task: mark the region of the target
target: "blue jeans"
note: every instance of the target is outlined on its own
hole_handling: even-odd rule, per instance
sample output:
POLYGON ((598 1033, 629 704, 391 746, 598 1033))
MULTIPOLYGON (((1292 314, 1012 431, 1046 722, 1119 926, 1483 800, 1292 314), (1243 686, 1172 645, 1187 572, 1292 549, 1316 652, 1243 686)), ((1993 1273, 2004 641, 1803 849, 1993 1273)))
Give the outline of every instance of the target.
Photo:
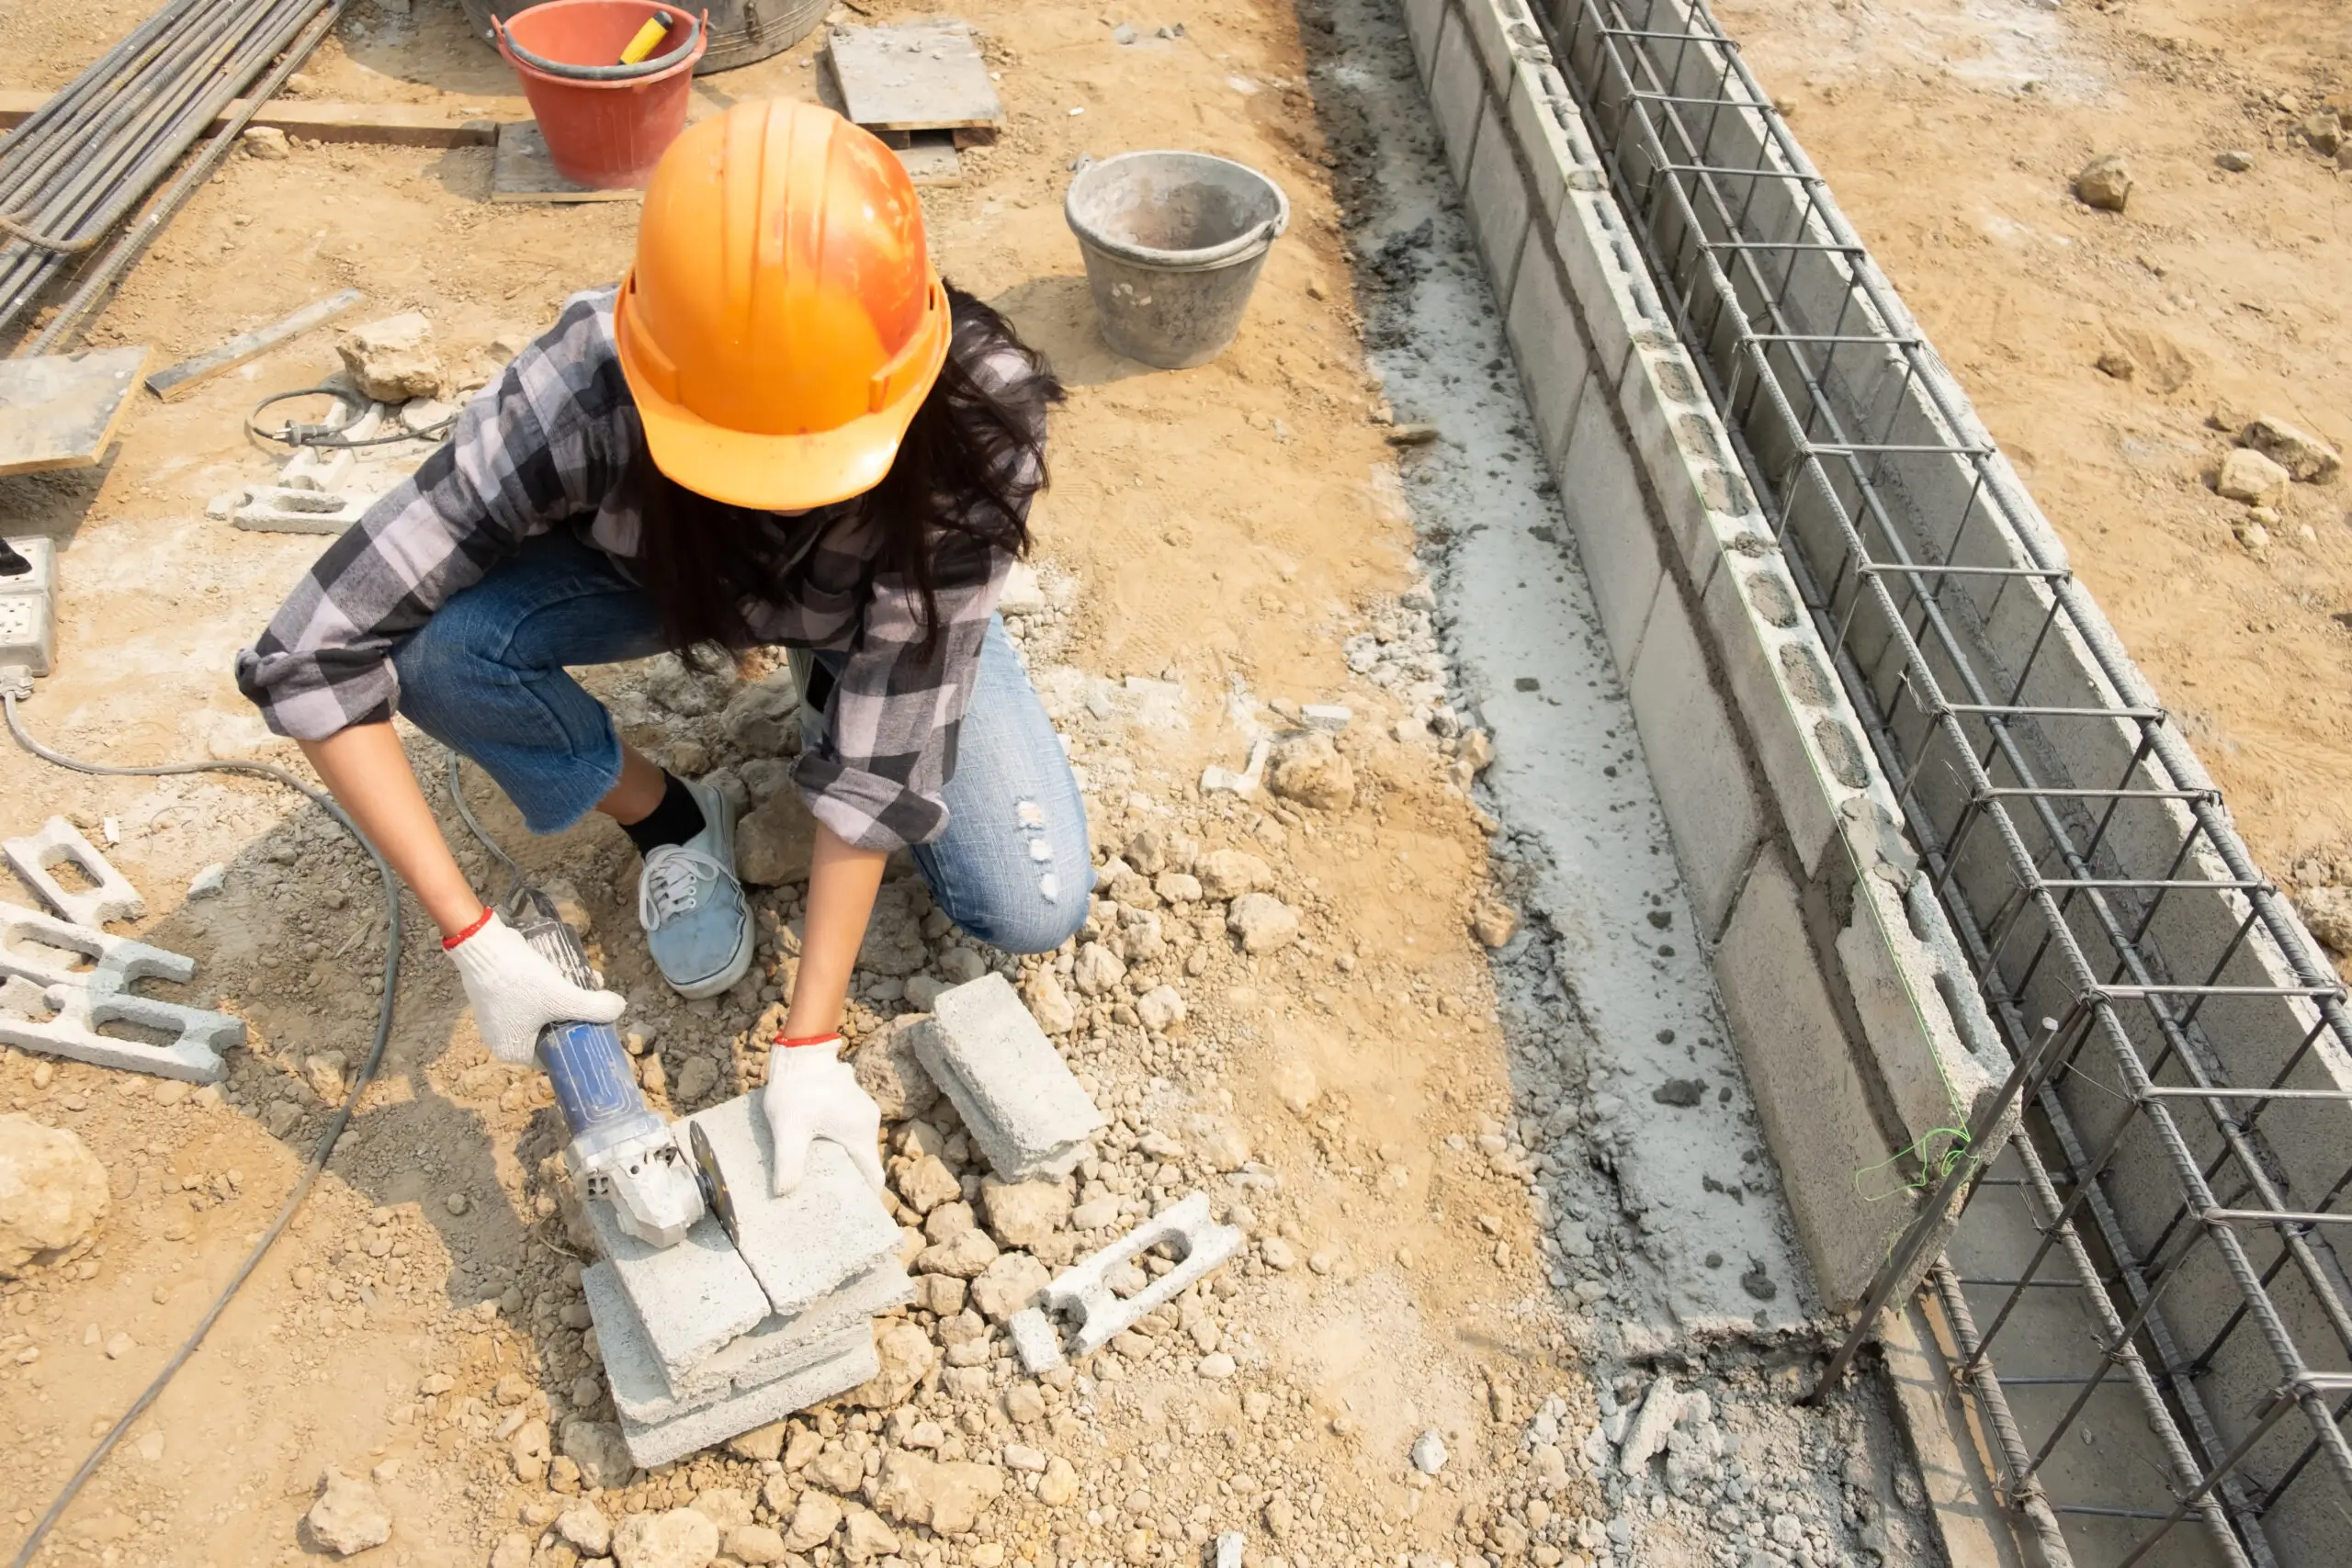
MULTIPOLYGON (((606 709, 567 673, 566 667, 645 659, 664 649, 653 604, 599 552, 560 532, 535 538, 476 585, 457 594, 393 652, 402 712, 416 727, 475 762, 505 790, 534 833, 556 833, 579 820, 618 782, 622 750, 606 709)), ((1005 952, 1039 953, 1060 947, 1085 921, 1092 874, 1083 804, 1057 735, 998 617, 984 639, 977 682, 960 733, 957 766, 944 793, 949 820, 939 837, 912 850, 938 905, 965 931, 1005 952)), ((839 654, 817 656, 838 670, 839 654)))

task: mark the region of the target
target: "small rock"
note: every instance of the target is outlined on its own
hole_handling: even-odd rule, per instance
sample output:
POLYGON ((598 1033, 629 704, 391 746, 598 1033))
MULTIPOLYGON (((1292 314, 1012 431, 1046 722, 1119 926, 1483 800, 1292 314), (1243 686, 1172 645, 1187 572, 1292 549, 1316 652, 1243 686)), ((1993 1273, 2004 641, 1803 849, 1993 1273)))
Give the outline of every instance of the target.
POLYGON ((828 1540, 840 1524, 842 1515, 842 1505, 831 1495, 812 1488, 803 1492, 783 1536, 784 1548, 789 1551, 806 1553, 828 1540))
POLYGON ((727 1533, 725 1543, 726 1554, 741 1562, 755 1566, 783 1562, 787 1550, 782 1535, 773 1527, 756 1524, 741 1524, 734 1527, 727 1533))
POLYGON ((801 742, 800 728, 801 696, 788 668, 783 668, 757 682, 747 682, 729 698, 720 715, 720 729, 744 752, 754 757, 777 758, 798 750, 801 742))
POLYGON ((2129 381, 2136 375, 2137 365, 2129 355, 2119 350, 2109 349, 2101 353, 2095 361, 2095 367, 2111 378, 2129 381))
POLYGON ((878 1515, 865 1508, 853 1506, 845 1515, 842 1554, 849 1562, 857 1563, 896 1554, 899 1549, 899 1537, 878 1515))
POLYGON ((797 789, 779 789, 737 824, 735 851, 736 873, 746 884, 766 886, 806 879, 815 840, 815 822, 797 789))
MULTIPOLYGON (((870 1409, 892 1409, 903 1402, 940 1359, 940 1349, 922 1328, 902 1319, 888 1322, 876 1331, 875 1343, 879 1367, 876 1377, 842 1397, 846 1404, 870 1409)), ((793 1468, 787 1454, 787 1468, 793 1468)))
POLYGON ((1261 1258, 1267 1268, 1279 1271, 1286 1271, 1296 1266, 1296 1256, 1291 1245, 1281 1237, 1269 1235, 1261 1239, 1259 1245, 1261 1258))
POLYGON ((2289 471, 2272 459, 2251 448, 2233 448, 2223 459, 2216 484, 2217 491, 2224 498, 2252 505, 2266 504, 2278 498, 2291 480, 2289 471))
POLYGON ((684 1105, 692 1106, 699 1103, 716 1088, 718 1077, 718 1068, 709 1058, 695 1056, 688 1059, 683 1064, 672 1092, 673 1099, 684 1105))
POLYGON ((1238 1368, 1231 1354, 1217 1350, 1203 1357, 1197 1364, 1197 1372, 1204 1378, 1218 1381, 1232 1378, 1238 1368))
POLYGON ((2299 128, 2306 141, 2319 153, 2332 157, 2336 154, 2345 142, 2342 124, 2335 113, 2324 108, 2306 117, 2299 128))
POLYGON ((1199 879, 1189 873, 1167 872, 1157 877, 1152 884, 1155 892, 1162 900, 1171 905, 1196 903, 1203 897, 1204 890, 1199 879))
POLYGON ((896 1190, 901 1201, 919 1213, 927 1214, 940 1204, 960 1201, 962 1190, 959 1179, 937 1156, 924 1155, 902 1169, 896 1179, 896 1190))
POLYGON ((991 1466, 964 1461, 939 1461, 899 1449, 885 1459, 874 1496, 875 1507, 884 1516, 900 1524, 927 1525, 935 1534, 948 1538, 967 1532, 1005 1487, 1005 1472, 991 1466))
POLYGON ((938 1102, 941 1092, 920 1061, 913 1027, 922 1015, 902 1015, 880 1030, 865 1037, 852 1061, 858 1083, 876 1102, 887 1121, 902 1121, 921 1116, 938 1102))
POLYGON ((266 126, 250 126, 239 136, 240 144, 248 156, 264 161, 283 161, 290 157, 290 146, 283 129, 266 126))
POLYGON ((0 1114, 0 1278, 10 1277, 30 1261, 78 1243, 89 1235, 109 1206, 107 1170, 75 1133, 41 1124, 28 1115, 0 1114))
POLYGON ((1261 858, 1241 851, 1218 850, 1203 856, 1193 867, 1204 897, 1222 901, 1273 887, 1276 880, 1272 867, 1261 858))
POLYGON ((617 1425, 572 1417, 563 1421, 559 1446, 560 1453, 579 1466, 582 1479, 590 1485, 602 1489, 616 1489, 628 1483, 635 1467, 617 1425))
POLYGON ((1277 795, 1320 810, 1343 811, 1353 806, 1356 789, 1350 760, 1338 751, 1329 735, 1318 730, 1290 739, 1273 750, 1269 766, 1268 787, 1277 795))
POLYGON ((2217 154, 2214 161, 2219 167, 2231 173, 2243 173, 2250 171, 2254 165, 2254 160, 2251 154, 2245 152, 2233 149, 2224 151, 2217 154))
POLYGON ((608 1551, 613 1531, 609 1520, 593 1503, 581 1502, 571 1506, 558 1517, 554 1525, 556 1532, 584 1557, 602 1557, 608 1551))
POLYGON ((969 1284, 969 1296, 973 1306, 991 1321, 1002 1325, 1017 1312, 1038 1303, 1051 1279, 1051 1273, 1041 1261, 1026 1252, 1014 1251, 1001 1255, 969 1284))
POLYGON ((987 963, 971 949, 960 946, 951 946, 941 952, 936 962, 940 972, 951 985, 963 985, 978 979, 989 972, 987 963))
POLYGON ((1074 964, 1073 980, 1080 992, 1088 997, 1099 996, 1113 989, 1125 978, 1126 964, 1103 942, 1094 942, 1087 943, 1080 949, 1074 964))
POLYGON ((2352 955, 2352 887, 2327 886, 2302 889, 2295 896, 2295 904, 2312 935, 2337 953, 2352 955))
POLYGON ((2074 190, 2079 199, 2093 209, 2120 213, 2124 210, 2133 182, 2128 160, 2120 153, 2109 153, 2094 159, 2081 169, 2074 179, 2074 190))
POLYGON ((228 873, 225 864, 216 863, 200 869, 191 880, 187 892, 188 900, 197 900, 218 897, 224 891, 228 873))
POLYGON ((1507 944, 1515 933, 1518 917, 1516 911, 1508 905, 1494 899, 1481 899, 1474 908, 1470 921, 1472 935, 1487 949, 1498 949, 1507 944))
POLYGON ((1155 1033, 1165 1033, 1186 1019, 1186 1006, 1182 996, 1172 986, 1161 985, 1144 993, 1134 1004, 1138 1017, 1147 1029, 1155 1033))
POLYGON ((1413 1466, 1422 1473, 1433 1475, 1442 1471, 1448 1460, 1448 1453, 1440 1433, 1433 1427, 1424 1430, 1412 1445, 1409 1456, 1413 1466))
POLYGON ((1234 899, 1228 910, 1227 928, 1239 940, 1245 953, 1259 954, 1276 951, 1296 941, 1300 929, 1297 913, 1271 894, 1252 892, 1234 899))
POLYGON ((1655 1103, 1678 1108, 1690 1108, 1701 1104, 1706 1095, 1706 1085, 1701 1079, 1669 1078, 1654 1089, 1651 1098, 1655 1103))
POLYGON ((957 1233, 947 1239, 927 1247, 916 1257, 913 1271, 924 1274, 944 1274, 967 1280, 978 1278, 997 1259, 1000 1250, 986 1232, 975 1228, 957 1233))
POLYGON ((1047 1507, 1057 1507, 1067 1503, 1078 1494, 1079 1478, 1075 1468, 1068 1459, 1057 1454, 1049 1459, 1046 1470, 1040 1480, 1036 1495, 1047 1507))
POLYGON ((1077 1020, 1075 1009, 1062 987, 1057 974, 1050 965, 1038 968, 1024 981, 1022 988, 1024 1001, 1040 1029, 1049 1035, 1067 1033, 1075 1027, 1077 1020))
POLYGON ((610 1546, 617 1568, 706 1568, 719 1551, 718 1529, 707 1516, 693 1508, 675 1508, 658 1514, 637 1514, 625 1518, 614 1531, 610 1546))
POLYGON ((552 1439, 548 1421, 533 1418, 523 1422, 509 1438, 508 1448, 510 1462, 518 1480, 527 1483, 536 1483, 545 1478, 552 1457, 552 1439))
POLYGON ((322 1492, 303 1518, 311 1537, 322 1547, 341 1556, 350 1556, 385 1543, 391 1535, 391 1518, 373 1483, 330 1467, 325 1474, 322 1492))
POLYGON ((413 310, 355 327, 337 346, 345 367, 364 394, 379 402, 403 403, 413 399, 438 397, 447 388, 447 378, 442 361, 428 346, 431 324, 422 312, 413 310))
POLYGON ((1009 1184, 989 1177, 983 1179, 979 1201, 989 1229, 1001 1245, 1011 1247, 1034 1247, 1066 1227, 1072 1215, 1072 1196, 1063 1183, 1046 1179, 1009 1184))
POLYGON ((2238 436, 2240 446, 2254 450, 2278 465, 2296 482, 2321 483, 2337 472, 2341 465, 2340 455, 2324 442, 2296 426, 2274 416, 2263 415, 2246 424, 2238 436))

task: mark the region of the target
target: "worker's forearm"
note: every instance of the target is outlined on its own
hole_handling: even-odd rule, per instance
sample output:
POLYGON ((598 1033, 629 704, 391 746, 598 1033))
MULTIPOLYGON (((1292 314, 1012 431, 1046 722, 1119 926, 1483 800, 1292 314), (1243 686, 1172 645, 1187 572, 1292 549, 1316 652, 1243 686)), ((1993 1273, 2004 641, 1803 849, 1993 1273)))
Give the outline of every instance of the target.
POLYGON ((852 846, 820 823, 816 829, 800 960, 785 1027, 786 1038, 828 1034, 840 1027, 852 972, 862 943, 888 858, 886 852, 852 846))
POLYGON ((445 936, 457 934, 476 921, 485 908, 449 850, 390 723, 355 725, 324 740, 301 742, 301 748, 339 804, 388 860, 445 936))

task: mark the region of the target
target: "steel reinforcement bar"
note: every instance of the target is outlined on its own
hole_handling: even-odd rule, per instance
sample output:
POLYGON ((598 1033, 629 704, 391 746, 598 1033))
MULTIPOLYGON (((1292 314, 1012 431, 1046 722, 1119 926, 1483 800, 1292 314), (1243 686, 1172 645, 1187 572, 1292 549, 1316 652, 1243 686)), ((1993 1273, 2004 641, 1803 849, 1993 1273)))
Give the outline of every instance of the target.
POLYGON ((1658 289, 1690 349, 1905 810, 1907 828, 2014 1062, 2002 1098, 2028 1111, 2000 1166, 1961 1157, 1891 1258, 1829 1376, 1840 1376, 1894 1292, 1927 1272, 1923 1300, 1955 1349, 1954 1387, 1973 1403, 1996 1483, 2050 1561, 2135 1564, 2195 1519, 2211 1557, 2240 1565, 2338 1563, 2352 1531, 2352 1299, 2339 1249, 2352 1239, 2352 1021, 2342 983, 2237 837, 2219 793, 2068 565, 2064 551, 1726 35, 1700 0, 1532 0, 1658 289), (2100 1495, 2056 1495, 2052 1458, 2068 1433, 2112 1426, 2118 1389, 2148 1424, 2161 1464, 2103 1472, 2100 1495), (2001 1278, 1966 1278, 1940 1253, 1966 1249, 1999 1194, 2021 1201, 2036 1245, 2001 1278), (2074 1334, 2005 1338, 2030 1300, 2075 1302, 2074 1334))

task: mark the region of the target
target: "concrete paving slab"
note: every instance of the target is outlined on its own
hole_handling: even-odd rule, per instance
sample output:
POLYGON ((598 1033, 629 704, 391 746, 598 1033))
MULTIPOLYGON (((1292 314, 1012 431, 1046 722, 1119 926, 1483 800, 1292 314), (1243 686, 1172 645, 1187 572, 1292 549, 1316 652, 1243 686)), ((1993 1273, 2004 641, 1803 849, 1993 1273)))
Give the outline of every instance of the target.
POLYGON ((599 1244, 648 1338, 665 1380, 674 1385, 688 1377, 702 1363, 770 1315, 769 1300, 715 1216, 706 1213, 676 1246, 656 1249, 621 1231, 606 1203, 584 1204, 599 1244))
POLYGON ((801 1410, 870 1380, 880 1372, 870 1325, 860 1325, 820 1344, 811 1361, 799 1371, 718 1403, 651 1424, 621 1419, 622 1435, 635 1462, 650 1470, 801 1410))
POLYGON ((737 1215, 738 1249, 775 1314, 792 1317, 898 1253, 899 1229, 839 1145, 820 1140, 812 1147, 803 1180, 794 1191, 781 1198, 772 1194, 773 1135, 754 1093, 741 1095, 688 1119, 704 1131, 728 1182, 737 1215))
POLYGON ((993 973, 938 994, 930 1021, 912 1026, 913 1043, 923 1065, 951 1100, 996 1173, 1009 1182, 1067 1175, 1091 1146, 1091 1136, 1107 1123, 1003 976, 993 973))

